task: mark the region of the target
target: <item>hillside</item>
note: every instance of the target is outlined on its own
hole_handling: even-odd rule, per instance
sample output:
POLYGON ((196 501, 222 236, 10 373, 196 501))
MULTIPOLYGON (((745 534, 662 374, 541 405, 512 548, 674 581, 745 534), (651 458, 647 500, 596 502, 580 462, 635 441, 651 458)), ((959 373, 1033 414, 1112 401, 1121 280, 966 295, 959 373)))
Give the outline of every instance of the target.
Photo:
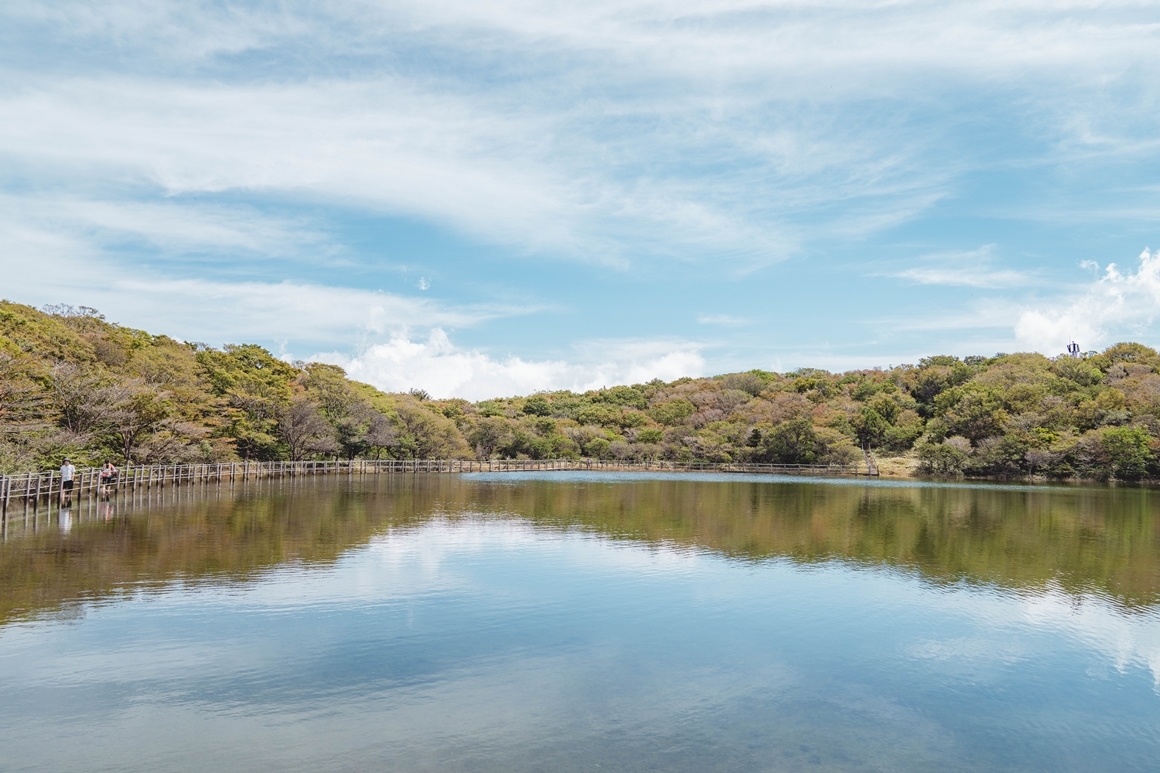
POLYGON ((940 475, 1045 476, 1131 479, 1160 477, 1160 354, 1144 345, 1124 343, 1078 358, 1017 354, 964 358, 937 356, 894 368, 833 373, 809 368, 782 374, 756 370, 713 377, 621 386, 583 393, 555 392, 480 401, 428 399, 423 393, 387 394, 348 379, 339 367, 315 363, 286 363, 256 345, 231 345, 219 350, 119 326, 88 308, 57 307, 41 310, 0 301, 0 472, 55 467, 66 454, 81 466, 107 459, 136 463, 361 457, 530 458, 579 457, 811 463, 851 461, 866 442, 881 456, 906 454, 917 460, 922 471, 940 475))

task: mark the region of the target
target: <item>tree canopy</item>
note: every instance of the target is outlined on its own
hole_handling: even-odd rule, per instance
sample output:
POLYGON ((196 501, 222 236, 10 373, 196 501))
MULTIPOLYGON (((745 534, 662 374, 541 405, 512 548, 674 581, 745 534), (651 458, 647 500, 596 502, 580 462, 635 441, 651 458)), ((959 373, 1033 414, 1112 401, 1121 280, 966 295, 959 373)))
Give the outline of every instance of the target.
POLYGON ((133 463, 330 458, 597 458, 813 463, 850 462, 867 445, 881 455, 907 455, 927 474, 1137 479, 1160 477, 1160 353, 1139 343, 1123 343, 1077 358, 1024 353, 972 357, 930 356, 913 365, 835 373, 808 367, 783 374, 759 370, 704 378, 615 386, 581 393, 558 391, 472 402, 434 399, 420 389, 392 395, 348 379, 340 367, 318 363, 288 363, 253 343, 214 348, 114 325, 93 309, 58 306, 41 309, 0 301, 0 471, 55 467, 65 455, 82 465, 109 459, 133 463))

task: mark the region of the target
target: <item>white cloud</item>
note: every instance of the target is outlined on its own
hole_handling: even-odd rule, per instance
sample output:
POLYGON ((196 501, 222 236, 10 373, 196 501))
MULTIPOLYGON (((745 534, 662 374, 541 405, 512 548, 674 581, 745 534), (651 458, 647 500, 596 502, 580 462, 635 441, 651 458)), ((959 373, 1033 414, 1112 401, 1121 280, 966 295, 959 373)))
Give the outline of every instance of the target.
POLYGON ((1136 0, 1078 0, 1071 2, 972 0, 950 4, 910 0, 875 4, 852 0, 806 3, 796 0, 755 3, 744 0, 593 0, 547 4, 506 0, 395 0, 389 3, 342 0, 321 5, 307 2, 236 3, 226 7, 208 0, 115 0, 97 5, 79 0, 47 4, 29 0, 9 0, 2 11, 12 24, 31 23, 54 27, 65 40, 104 38, 136 53, 188 63, 216 56, 275 49, 309 37, 317 48, 330 52, 345 45, 345 52, 362 55, 375 50, 375 43, 398 32, 474 49, 494 50, 573 51, 617 70, 628 61, 650 74, 660 71, 719 81, 726 74, 761 74, 797 68, 805 80, 840 68, 882 88, 880 74, 902 67, 938 66, 945 71, 1000 72, 1017 65, 1029 68, 1062 68, 1098 79, 1088 68, 1113 69, 1150 52, 1154 29, 1129 15, 1147 5, 1136 0))
POLYGON ((216 340, 240 330, 254 338, 307 342, 343 338, 348 340, 369 334, 380 335, 395 330, 437 325, 470 326, 495 317, 518 315, 524 310, 489 308, 447 308, 431 301, 387 293, 303 283, 215 282, 193 279, 169 280, 142 277, 117 279, 102 292, 138 297, 137 309, 156 308, 158 316, 176 308, 181 310, 172 313, 188 315, 182 327, 213 332, 216 340))
POLYGON ((442 329, 435 328, 424 342, 402 335, 393 336, 389 341, 370 346, 354 357, 334 352, 315 355, 309 359, 341 365, 351 378, 371 384, 385 391, 398 392, 414 388, 426 389, 434 397, 460 397, 472 400, 527 394, 545 390, 566 389, 581 391, 619 384, 641 383, 656 378, 671 380, 679 377, 703 375, 705 363, 698 344, 678 341, 597 341, 578 346, 576 361, 550 360, 527 360, 512 356, 498 360, 480 351, 455 346, 442 329))
POLYGON ((56 234, 37 228, 20 229, 10 222, 0 232, 6 251, 4 294, 20 288, 20 301, 36 305, 61 302, 93 306, 118 322, 183 339, 204 341, 214 344, 260 340, 292 340, 298 342, 356 341, 369 335, 379 336, 394 331, 435 326, 463 327, 477 325, 486 320, 535 312, 535 307, 472 306, 453 308, 429 299, 345 287, 299 282, 220 281, 194 278, 171 278, 151 268, 115 264, 67 234, 56 234))
POLYGON ((702 314, 697 317, 697 323, 708 325, 714 325, 728 327, 737 327, 749 324, 749 320, 744 318, 725 314, 702 314))
POLYGON ((1070 339, 1075 339, 1084 349, 1096 349, 1122 339, 1147 339, 1155 335, 1153 323, 1160 310, 1160 251, 1151 252, 1144 250, 1139 257, 1137 271, 1124 273, 1113 263, 1107 266, 1102 276, 1077 297, 1023 312, 1015 326, 1015 336, 1020 343, 1042 353, 1055 354, 1061 353, 1070 339))
POLYGON ((545 129, 533 116, 521 123, 489 112, 469 99, 426 94, 395 78, 270 86, 184 85, 149 79, 105 78, 97 81, 65 80, 6 94, 0 100, 0 151, 59 173, 67 166, 72 174, 134 179, 155 184, 170 193, 215 193, 232 190, 274 191, 353 202, 398 213, 433 217, 500 241, 544 239, 573 242, 561 210, 581 206, 531 158, 521 164, 521 147, 533 145, 527 133, 545 129))
POLYGON ((46 233, 67 235, 81 252, 130 242, 156 248, 155 255, 219 252, 228 253, 234 262, 242 255, 272 257, 282 260, 308 255, 314 261, 340 249, 322 228, 304 218, 294 218, 266 213, 250 206, 149 198, 155 191, 128 190, 106 191, 85 196, 75 191, 51 193, 45 190, 19 194, 0 194, 0 234, 17 229, 28 232, 36 228, 46 233))
POLYGON ((982 289, 999 289, 1025 286, 1036 280, 1035 275, 1029 272, 997 268, 993 266, 994 245, 986 245, 976 250, 942 253, 924 256, 920 265, 892 274, 892 276, 908 280, 919 284, 970 287, 982 289))
MULTIPOLYGON (((618 267, 653 260, 696 266, 710 282, 795 255, 810 254, 821 268, 851 242, 915 220, 938 204, 950 218, 981 215, 977 183, 1003 173, 1050 213, 1096 211, 1083 174, 1034 174, 1094 156, 1154 160, 1154 106, 1160 94, 1159 30, 1139 0, 966 0, 956 3, 771 0, 641 0, 541 3, 524 0, 336 0, 332 2, 176 0, 11 0, 0 5, 0 165, 3 176, 0 270, 30 301, 87 303, 125 322, 212 340, 273 336, 321 348, 357 346, 367 330, 388 334, 468 324, 511 309, 452 309, 361 289, 320 288, 287 264, 337 260, 344 224, 370 213, 418 219, 509 247, 508 254, 562 255, 618 267), (113 254, 120 239, 167 256, 212 251, 195 276, 156 264, 147 270, 113 254), (289 216, 322 202, 317 223, 289 216), (1063 187, 1033 196, 1046 178, 1063 187)), ((898 278, 923 285, 1007 289, 1033 282, 1034 274, 971 260, 967 253, 907 267, 898 278)), ((415 273, 448 288, 446 265, 422 266, 415 273)), ((944 329, 971 327, 960 306, 944 329)), ((730 326, 730 315, 705 314, 700 324, 730 326)), ((1029 316, 1020 327, 1034 339, 1043 323, 1029 316)), ((536 275, 530 295, 549 296, 547 281, 536 275)), ((1146 220, 1147 201, 1137 200, 1133 220, 1146 220)))
POLYGON ((1032 280, 1032 276, 1027 272, 1005 269, 990 269, 985 266, 974 266, 935 266, 917 267, 898 272, 896 276, 919 284, 970 287, 985 289, 994 289, 1025 286, 1032 280))
MULTIPOLYGON (((438 89, 403 78, 377 75, 359 80, 266 84, 188 84, 143 77, 27 81, 22 88, 0 93, 0 155, 33 167, 47 180, 66 180, 92 188, 106 179, 191 197, 237 192, 272 194, 430 220, 486 240, 524 249, 622 266, 628 244, 637 253, 689 259, 690 248, 730 254, 731 262, 748 265, 784 258, 796 248, 798 237, 782 222, 750 218, 756 207, 768 210, 779 204, 739 195, 745 180, 690 183, 680 169, 642 177, 637 169, 650 151, 633 143, 617 149, 609 162, 609 139, 575 124, 578 117, 548 106, 514 107, 501 99, 438 89)), ((57 216, 111 217, 93 201, 82 211, 68 195, 57 216)), ((178 208, 169 202, 158 209, 158 227, 178 208)), ((674 135, 669 139, 679 145, 691 138, 674 135)), ((729 133, 713 141, 732 143, 729 133)))
POLYGON ((37 305, 61 302, 95 307, 117 322, 182 339, 204 341, 215 345, 259 340, 293 342, 298 345, 330 346, 339 341, 353 347, 367 338, 435 327, 468 328, 490 320, 534 313, 542 308, 534 304, 447 304, 433 298, 305 281, 264 281, 234 278, 229 274, 254 275, 240 256, 253 254, 290 274, 285 264, 296 257, 320 265, 332 248, 323 236, 294 221, 210 206, 165 203, 105 202, 68 198, 56 212, 50 198, 0 197, 0 239, 5 295, 18 289, 17 301, 37 305), (153 253, 150 265, 118 258, 111 246, 119 239, 150 241, 180 253, 199 249, 219 252, 230 270, 213 273, 204 259, 177 272, 162 254, 153 253), (198 265, 206 267, 201 276, 179 276, 197 272, 198 265))
MULTIPOLYGON (((172 192, 261 191, 334 201, 431 219, 501 243, 615 263, 645 251, 685 260, 709 251, 745 268, 793 255, 809 233, 869 233, 906 221, 946 197, 952 179, 975 161, 946 149, 950 124, 909 124, 906 111, 883 110, 872 103, 970 87, 1032 89, 1041 124, 1059 153, 1076 145, 1055 141, 1071 130, 1085 149, 1116 143, 1075 117, 1074 90, 1086 84, 1106 97, 1106 83, 1151 62, 1157 31, 1126 16, 1090 14, 1077 24, 1072 13, 1109 8, 1107 3, 1075 3, 1066 11, 1044 3, 848 3, 638 2, 618 3, 430 2, 240 3, 227 8, 212 2, 31 3, 15 0, 0 15, 46 50, 115 49, 117 66, 98 75, 59 56, 50 69, 32 66, 0 92, 0 152, 42 171, 153 182, 172 192), (276 80, 258 78, 233 56, 246 51, 282 64, 276 80), (401 46, 433 53, 434 69, 388 53, 401 46), (336 79, 326 63, 338 55, 349 78, 336 79)), ((958 281, 960 277, 919 272, 915 281, 958 281)))

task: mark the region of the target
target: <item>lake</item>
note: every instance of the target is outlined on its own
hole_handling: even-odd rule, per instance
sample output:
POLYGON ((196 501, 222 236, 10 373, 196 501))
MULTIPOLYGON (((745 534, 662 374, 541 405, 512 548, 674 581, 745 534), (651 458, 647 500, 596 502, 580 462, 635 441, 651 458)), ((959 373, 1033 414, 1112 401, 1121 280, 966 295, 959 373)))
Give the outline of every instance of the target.
POLYGON ((946 485, 726 475, 531 473, 317 478, 122 494, 110 503, 79 502, 69 512, 11 510, 0 549, 0 770, 76 771, 1155 771, 1160 754, 1160 492, 1144 488, 946 485))

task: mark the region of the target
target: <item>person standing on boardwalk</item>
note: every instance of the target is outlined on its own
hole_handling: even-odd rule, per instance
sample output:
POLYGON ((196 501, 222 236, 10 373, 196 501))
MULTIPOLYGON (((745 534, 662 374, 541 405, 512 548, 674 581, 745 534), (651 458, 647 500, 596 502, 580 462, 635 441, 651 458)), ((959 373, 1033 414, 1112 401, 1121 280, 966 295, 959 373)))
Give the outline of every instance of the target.
POLYGON ((100 483, 102 495, 107 498, 112 492, 117 480, 118 471, 111 461, 106 461, 103 466, 100 472, 100 483))
POLYGON ((71 501, 72 492, 74 485, 75 469, 70 460, 65 458, 60 469, 61 480, 60 495, 60 502, 62 506, 71 501))

